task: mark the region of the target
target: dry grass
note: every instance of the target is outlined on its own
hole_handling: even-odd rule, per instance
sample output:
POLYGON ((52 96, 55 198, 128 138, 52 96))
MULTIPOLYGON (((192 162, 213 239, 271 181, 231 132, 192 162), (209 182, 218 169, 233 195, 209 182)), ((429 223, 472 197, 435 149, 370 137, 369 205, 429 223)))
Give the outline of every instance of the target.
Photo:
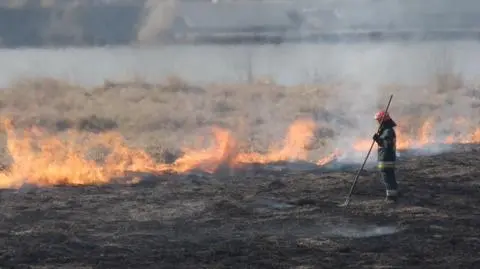
MULTIPOLYGON (((359 133, 354 128, 360 128, 363 123, 354 121, 355 112, 349 114, 352 103, 367 102, 363 97, 347 96, 348 92, 344 90, 345 85, 300 85, 292 87, 281 86, 268 81, 258 82, 251 84, 212 85, 194 86, 174 76, 162 83, 156 84, 148 84, 138 80, 127 82, 106 82, 101 86, 93 88, 86 88, 51 79, 21 80, 0 92, 0 109, 1 115, 12 119, 18 128, 25 128, 36 125, 56 134, 72 129, 90 132, 99 132, 107 130, 118 130, 131 145, 142 147, 154 155, 167 151, 176 151, 187 143, 194 142, 197 137, 207 133, 210 126, 220 126, 232 130, 237 137, 246 142, 255 150, 262 151, 274 141, 280 141, 284 136, 287 128, 296 119, 304 117, 312 118, 321 126, 318 131, 319 137, 333 136, 342 128, 353 128, 351 133, 359 133)), ((429 88, 411 88, 387 85, 378 100, 370 103, 381 107, 391 92, 396 95, 391 109, 397 117, 414 116, 417 124, 431 116, 436 116, 439 121, 450 115, 478 113, 479 108, 477 91, 465 87, 447 91, 443 87, 437 88, 433 82, 429 88)), ((377 108, 365 106, 369 115, 377 108)), ((367 125, 372 123, 369 116, 367 125)))
MULTIPOLYGON (((476 192, 478 147, 472 152, 413 159, 400 162, 402 201, 396 206, 383 205, 380 201, 384 192, 373 170, 365 174, 357 188, 354 203, 347 209, 338 209, 337 204, 342 202, 354 175, 352 171, 284 173, 273 173, 269 170, 248 176, 238 175, 229 180, 208 176, 187 177, 164 175, 151 181, 151 185, 66 187, 13 190, 3 190, 1 194, 2 230, 0 234, 0 263, 10 268, 285 268, 437 268, 478 268, 476 255, 479 198, 476 192), (376 231, 385 226, 398 226, 403 229, 394 234, 375 237, 351 238, 352 234, 366 234, 372 224, 376 231)), ((228 127, 260 149, 274 138, 281 138, 289 124, 298 117, 312 117, 324 127, 317 133, 324 135, 333 127, 360 127, 353 119, 351 102, 366 102, 368 97, 359 97, 354 90, 348 97, 345 85, 305 85, 285 87, 270 83, 256 83, 252 85, 215 85, 193 86, 177 78, 171 78, 158 86, 137 81, 121 83, 107 82, 102 87, 86 88, 51 79, 37 80, 23 80, 0 92, 0 109, 2 116, 13 118, 18 129, 38 125, 53 133, 62 133, 71 128, 91 133, 114 129, 121 132, 132 145, 140 145, 155 154, 167 148, 175 149, 185 141, 189 141, 212 125, 228 127)), ((463 84, 450 84, 450 90, 432 85, 414 88, 387 85, 379 98, 370 104, 380 106, 390 92, 395 94, 393 109, 398 116, 413 116, 420 122, 429 116, 448 117, 460 112, 478 114, 478 91, 463 84)))
POLYGON ((139 146, 169 148, 181 146, 183 141, 190 141, 213 125, 242 131, 239 127, 254 127, 243 130, 253 136, 257 133, 262 133, 263 137, 255 137, 256 141, 264 144, 272 137, 281 138, 289 124, 297 117, 315 115, 325 100, 325 93, 317 87, 311 86, 289 88, 275 85, 264 84, 248 85, 212 85, 203 88, 190 85, 180 79, 172 77, 162 84, 154 85, 137 81, 121 83, 106 82, 103 86, 95 88, 85 88, 50 79, 21 81, 4 90, 0 94, 1 106, 0 110, 3 116, 13 119, 17 127, 26 128, 34 125, 42 127, 51 132, 60 132, 73 128, 84 131, 100 131, 110 129, 115 129, 122 133, 132 144, 139 146))

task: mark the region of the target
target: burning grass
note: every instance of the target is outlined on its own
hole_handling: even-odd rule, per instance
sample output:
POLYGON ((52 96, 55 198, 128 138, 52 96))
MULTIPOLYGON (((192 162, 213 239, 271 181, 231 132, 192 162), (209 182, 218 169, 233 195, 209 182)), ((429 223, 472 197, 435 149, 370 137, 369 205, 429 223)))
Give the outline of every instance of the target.
MULTIPOLYGON (((108 183, 112 178, 123 176, 128 170, 158 174, 187 172, 196 169, 212 172, 225 165, 234 169, 250 164, 294 160, 309 160, 321 166, 330 162, 346 150, 366 151, 371 142, 361 125, 339 111, 348 111, 348 106, 334 107, 331 103, 338 99, 334 86, 303 85, 294 87, 286 87, 268 83, 259 83, 252 85, 212 85, 196 87, 178 79, 170 79, 166 83, 153 85, 142 82, 117 83, 109 82, 98 88, 85 88, 50 79, 20 81, 1 92, 1 108, 6 135, 4 161, 9 166, 0 176, 0 187, 18 187, 26 183, 40 185, 69 184, 79 185, 108 183), (335 143, 346 128, 352 132, 347 143, 335 143)), ((393 89, 396 99, 391 112, 398 122, 398 148, 403 149, 422 146, 433 143, 480 143, 480 133, 477 122, 459 113, 452 113, 452 104, 447 112, 441 104, 449 100, 461 106, 469 106, 469 113, 478 110, 476 98, 463 99, 472 89, 458 89, 454 95, 444 91, 433 94, 428 90, 428 99, 406 100, 408 89, 393 89), (429 110, 428 117, 416 112, 425 108, 429 110), (410 105, 408 110, 401 106, 410 105)), ((383 99, 379 98, 377 104, 380 108, 383 99)), ((371 117, 365 119, 371 127, 371 117)))

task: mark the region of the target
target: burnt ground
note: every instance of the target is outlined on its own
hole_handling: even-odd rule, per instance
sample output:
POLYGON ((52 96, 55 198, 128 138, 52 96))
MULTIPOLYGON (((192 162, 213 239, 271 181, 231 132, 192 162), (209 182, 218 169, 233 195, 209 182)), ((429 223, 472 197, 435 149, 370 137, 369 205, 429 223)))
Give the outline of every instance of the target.
POLYGON ((351 204, 347 209, 337 206, 344 201, 354 175, 354 170, 334 171, 261 171, 246 174, 209 176, 182 176, 174 175, 150 178, 136 185, 113 184, 106 186, 31 188, 1 191, 0 252, 0 268, 261 268, 480 268, 480 209, 480 174, 478 148, 465 152, 454 152, 428 157, 410 157, 399 162, 398 174, 403 194, 401 201, 395 205, 383 204, 383 186, 376 171, 369 169, 362 174, 351 204))

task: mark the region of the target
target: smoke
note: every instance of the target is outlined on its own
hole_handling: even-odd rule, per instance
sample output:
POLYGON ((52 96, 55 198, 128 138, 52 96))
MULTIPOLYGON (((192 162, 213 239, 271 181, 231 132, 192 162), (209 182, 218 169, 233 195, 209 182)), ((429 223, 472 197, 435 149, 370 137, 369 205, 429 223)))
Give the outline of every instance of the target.
POLYGON ((138 30, 137 39, 140 43, 146 43, 156 41, 170 28, 174 20, 175 16, 175 11, 177 4, 177 0, 149 0, 144 3, 145 16, 141 25, 138 30))
MULTIPOLYGON (((472 115, 471 101, 465 95, 465 82, 468 75, 463 73, 458 61, 470 62, 463 57, 461 47, 469 47, 464 42, 428 41, 434 30, 443 30, 464 26, 466 20, 462 20, 462 14, 453 12, 451 4, 447 1, 435 1, 434 10, 430 9, 432 2, 392 1, 362 1, 356 4, 348 1, 340 1, 331 5, 335 12, 337 22, 324 31, 342 28, 345 32, 354 31, 377 31, 386 35, 407 30, 413 31, 415 37, 407 41, 396 42, 382 41, 375 43, 352 44, 340 35, 340 39, 345 43, 337 47, 345 49, 336 55, 337 61, 330 66, 329 72, 335 74, 335 78, 344 82, 329 99, 326 109, 346 119, 350 124, 346 125, 333 122, 334 128, 338 132, 337 147, 347 151, 355 137, 370 137, 376 130, 376 124, 372 118, 376 111, 385 107, 389 94, 394 93, 393 102, 389 112, 397 119, 406 116, 417 116, 424 119, 430 117, 435 118, 435 128, 432 132, 443 131, 443 137, 436 137, 441 140, 452 133, 451 120, 458 116, 468 117, 472 115), (447 23, 442 18, 450 17, 447 23)), ((433 152, 448 150, 444 147, 438 147, 433 152)), ((464 7, 470 4, 461 2, 464 7)))
MULTIPOLYGON (((305 32, 312 31, 312 15, 322 20, 322 31, 335 33, 359 31, 376 31, 391 33, 408 29, 416 31, 415 40, 405 41, 351 42, 349 38, 339 34, 340 43, 262 45, 202 46, 171 46, 146 50, 131 48, 91 50, 87 49, 75 49, 59 51, 41 51, 3 52, 5 63, 0 65, 3 80, 13 77, 38 76, 50 76, 63 79, 67 75, 77 81, 81 78, 87 80, 89 85, 101 83, 105 79, 117 79, 125 76, 125 72, 144 77, 150 81, 158 81, 172 74, 180 77, 191 83, 212 82, 238 82, 239 76, 246 77, 249 84, 262 77, 267 77, 279 84, 293 85, 310 84, 299 90, 298 98, 278 98, 282 93, 270 93, 266 90, 242 105, 241 109, 248 115, 247 125, 251 122, 262 122, 255 136, 263 136, 266 141, 281 139, 288 124, 297 116, 315 116, 320 125, 326 123, 335 133, 334 146, 343 150, 350 149, 355 138, 369 138, 377 128, 373 116, 376 111, 385 107, 389 95, 393 93, 394 97, 390 111, 395 120, 413 115, 413 122, 402 121, 398 124, 417 124, 416 120, 432 117, 435 122, 436 131, 444 138, 459 130, 452 130, 452 120, 459 115, 471 119, 478 111, 468 85, 473 85, 476 74, 478 44, 462 41, 425 41, 434 27, 445 28, 464 27, 468 25, 459 12, 453 15, 453 10, 446 1, 436 1, 434 6, 426 1, 393 1, 333 1, 308 5, 300 2, 294 4, 295 10, 300 10, 324 7, 327 11, 319 15, 309 14, 300 29, 305 32), (300 96, 307 92, 318 92, 318 96, 306 98, 300 96), (41 69, 35 67, 48 58, 48 64, 41 69), (321 96, 321 91, 328 91, 328 97, 321 96)), ((155 41, 170 28, 179 7, 175 0, 151 0, 145 3, 145 16, 137 34, 138 42, 145 43, 155 41)), ((271 12, 262 16, 263 8, 254 14, 243 13, 247 17, 269 20, 271 12)), ((233 97, 220 100, 227 109, 230 102, 243 93, 230 93, 233 97)), ((461 2, 456 10, 467 9, 473 2, 461 2)), ((236 26, 237 21, 229 22, 226 17, 223 23, 236 26)), ((204 23, 209 24, 221 21, 212 19, 204 23)), ((192 109, 191 114, 197 114, 197 110, 192 109)), ((296 90, 291 87, 284 92, 296 90)), ((410 126, 399 126, 408 130, 410 126)), ((231 91, 243 91, 239 88, 231 91)))

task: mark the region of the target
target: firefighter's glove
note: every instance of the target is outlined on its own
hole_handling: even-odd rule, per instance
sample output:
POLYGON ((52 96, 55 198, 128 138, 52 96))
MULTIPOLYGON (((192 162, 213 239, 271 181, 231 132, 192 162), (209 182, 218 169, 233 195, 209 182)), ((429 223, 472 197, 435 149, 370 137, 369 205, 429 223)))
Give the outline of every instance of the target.
POLYGON ((377 133, 375 133, 372 138, 373 138, 374 141, 377 142, 380 140, 380 135, 377 133))

